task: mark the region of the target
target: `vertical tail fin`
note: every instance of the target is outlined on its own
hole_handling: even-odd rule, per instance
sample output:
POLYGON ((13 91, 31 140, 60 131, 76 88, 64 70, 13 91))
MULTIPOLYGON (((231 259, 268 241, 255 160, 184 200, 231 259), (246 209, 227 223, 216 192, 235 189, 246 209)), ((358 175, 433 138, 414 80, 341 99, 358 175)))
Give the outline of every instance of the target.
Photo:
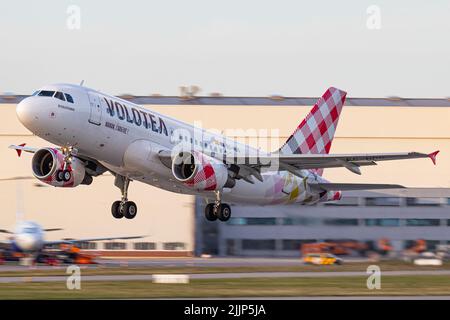
MULTIPOLYGON (((332 143, 339 118, 347 93, 331 86, 315 104, 308 115, 299 125, 283 146, 279 149, 279 153, 286 154, 328 154, 332 143)), ((315 173, 322 174, 323 169, 318 169, 315 173)))

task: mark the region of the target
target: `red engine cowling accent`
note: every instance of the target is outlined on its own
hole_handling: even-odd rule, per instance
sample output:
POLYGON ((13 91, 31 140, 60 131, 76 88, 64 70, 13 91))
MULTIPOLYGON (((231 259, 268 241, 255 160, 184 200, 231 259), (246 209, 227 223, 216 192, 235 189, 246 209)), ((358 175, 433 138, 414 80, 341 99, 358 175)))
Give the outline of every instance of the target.
POLYGON ((211 191, 218 190, 224 187, 232 187, 234 184, 234 180, 231 180, 228 175, 228 169, 223 163, 200 152, 185 152, 185 151, 177 154, 172 160, 172 172, 175 178, 186 185, 194 189, 205 191, 211 191))
POLYGON ((68 182, 62 181, 57 181, 56 176, 58 170, 63 170, 64 164, 64 156, 58 149, 52 148, 43 148, 36 151, 32 159, 32 171, 34 176, 39 180, 55 187, 76 187, 82 182, 86 174, 84 164, 77 158, 73 157, 70 165, 65 168, 73 174, 71 178, 68 182))

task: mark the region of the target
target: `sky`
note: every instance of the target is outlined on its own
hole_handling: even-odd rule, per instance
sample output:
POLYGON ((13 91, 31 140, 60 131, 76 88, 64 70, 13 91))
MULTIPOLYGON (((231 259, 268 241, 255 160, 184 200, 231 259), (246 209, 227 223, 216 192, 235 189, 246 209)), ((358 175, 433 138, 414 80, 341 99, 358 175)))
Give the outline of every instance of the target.
POLYGON ((450 1, 437 0, 433 1, 405 0, 389 1, 374 0, 312 1, 218 0, 116 1, 59 0, 23 1, 0 1, 0 93, 29 94, 45 84, 62 82, 77 83, 84 79, 85 85, 107 93, 145 95, 149 94, 178 95, 180 86, 198 85, 201 89, 200 96, 218 92, 228 96, 319 96, 331 85, 347 91, 350 97, 384 97, 388 96, 438 98, 450 96, 450 1), (80 12, 71 10, 73 5, 80 12))

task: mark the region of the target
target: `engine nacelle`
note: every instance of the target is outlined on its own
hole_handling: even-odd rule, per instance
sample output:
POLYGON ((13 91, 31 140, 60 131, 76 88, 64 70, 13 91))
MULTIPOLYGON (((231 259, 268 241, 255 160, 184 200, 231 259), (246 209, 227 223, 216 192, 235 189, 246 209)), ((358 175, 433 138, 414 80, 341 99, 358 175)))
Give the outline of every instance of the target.
POLYGON ((39 180, 50 185, 57 187, 75 187, 82 183, 85 184, 90 184, 93 178, 86 174, 84 163, 75 157, 72 157, 71 164, 66 167, 72 174, 69 181, 58 181, 56 175, 58 170, 63 170, 64 164, 64 155, 58 149, 52 148, 42 148, 36 151, 32 159, 32 171, 34 176, 39 180))
POLYGON ((177 180, 194 189, 205 191, 212 191, 221 189, 224 187, 232 188, 236 181, 229 176, 227 167, 223 163, 200 152, 190 152, 182 151, 172 158, 172 173, 177 180))

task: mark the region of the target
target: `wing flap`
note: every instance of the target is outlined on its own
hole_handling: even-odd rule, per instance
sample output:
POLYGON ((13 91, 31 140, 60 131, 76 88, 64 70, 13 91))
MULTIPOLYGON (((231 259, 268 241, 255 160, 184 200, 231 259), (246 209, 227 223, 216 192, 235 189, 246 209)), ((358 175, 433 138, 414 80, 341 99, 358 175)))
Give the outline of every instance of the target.
POLYGON ((338 191, 363 190, 386 189, 394 189, 405 188, 404 186, 395 184, 370 184, 348 183, 309 183, 310 187, 316 190, 325 191, 338 191))

